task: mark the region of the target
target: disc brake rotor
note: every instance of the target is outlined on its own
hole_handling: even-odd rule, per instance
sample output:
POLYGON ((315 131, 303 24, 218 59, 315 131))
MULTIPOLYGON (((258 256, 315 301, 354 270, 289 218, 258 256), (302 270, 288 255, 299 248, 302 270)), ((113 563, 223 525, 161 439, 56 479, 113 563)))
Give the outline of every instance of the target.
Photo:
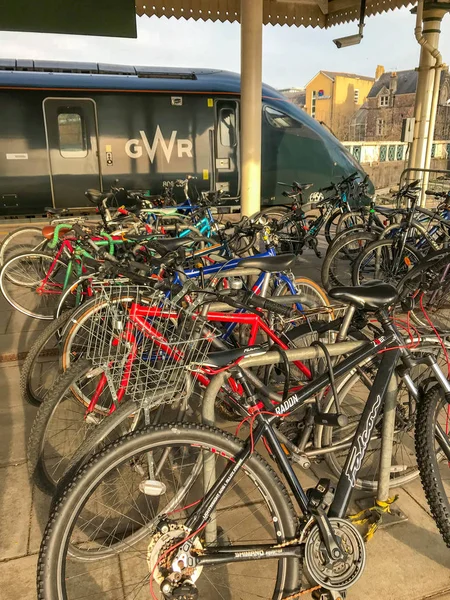
MULTIPOLYGON (((182 525, 173 523, 167 526, 168 531, 163 533, 159 532, 152 537, 148 547, 147 556, 147 562, 150 573, 155 581, 160 585, 172 571, 172 566, 173 554, 177 552, 178 548, 175 548, 173 552, 170 551, 172 547, 189 535, 189 530, 182 525)), ((203 568, 199 566, 192 569, 189 575, 190 581, 194 583, 199 577, 203 568)), ((200 540, 196 538, 193 544, 193 548, 197 550, 203 550, 200 540)))

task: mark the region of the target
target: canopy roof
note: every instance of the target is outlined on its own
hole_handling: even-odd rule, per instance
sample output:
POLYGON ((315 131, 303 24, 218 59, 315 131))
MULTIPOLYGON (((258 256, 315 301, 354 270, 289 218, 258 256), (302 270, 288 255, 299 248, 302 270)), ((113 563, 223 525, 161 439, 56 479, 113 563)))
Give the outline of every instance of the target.
MULTIPOLYGON (((264 11, 263 20, 264 24, 308 26, 325 28, 336 24, 354 21, 359 19, 360 11, 360 0, 264 0, 264 11)), ((226 22, 240 21, 240 0, 136 0, 136 11, 138 15, 161 16, 201 20, 208 20, 226 22)), ((367 0, 366 11, 367 16, 373 15, 412 4, 411 0, 367 0)))

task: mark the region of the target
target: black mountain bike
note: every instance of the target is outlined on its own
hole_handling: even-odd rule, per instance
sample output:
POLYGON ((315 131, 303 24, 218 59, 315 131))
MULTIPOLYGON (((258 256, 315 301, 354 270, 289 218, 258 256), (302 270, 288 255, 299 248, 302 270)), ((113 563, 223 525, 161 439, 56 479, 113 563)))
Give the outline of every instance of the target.
MULTIPOLYGON (((337 599, 361 577, 366 561, 364 543, 359 531, 345 517, 357 476, 386 397, 391 378, 396 371, 416 398, 420 396, 409 374, 409 369, 422 362, 433 371, 424 402, 431 412, 434 398, 450 399, 450 385, 432 356, 414 358, 386 309, 396 300, 396 289, 384 283, 365 288, 336 288, 329 293, 335 299, 376 314, 384 333, 377 339, 366 343, 295 393, 286 390, 283 401, 275 406, 262 394, 256 392, 245 374, 229 351, 209 354, 206 362, 216 368, 227 368, 243 387, 242 404, 251 433, 244 441, 215 428, 197 424, 175 423, 142 429, 120 439, 92 458, 65 489, 54 507, 42 543, 38 566, 38 598, 49 600, 68 600, 84 595, 106 598, 185 600, 220 598, 246 600, 258 598, 285 600, 298 597, 301 561, 311 589, 321 589, 325 597, 337 599), (381 352, 382 356, 373 386, 350 445, 341 477, 335 489, 327 479, 321 479, 314 488, 303 490, 285 450, 276 435, 274 425, 303 406, 327 385, 333 388, 335 380, 381 352), (284 484, 255 448, 260 440, 286 480, 301 516, 297 515, 284 484), (254 409, 262 401, 265 408, 254 409)), ((449 436, 437 421, 427 427, 418 427, 417 452, 425 470, 432 445, 435 461, 444 454, 450 460, 449 436)), ((336 392, 336 413, 323 415, 317 409, 314 418, 329 427, 346 427, 336 392)))

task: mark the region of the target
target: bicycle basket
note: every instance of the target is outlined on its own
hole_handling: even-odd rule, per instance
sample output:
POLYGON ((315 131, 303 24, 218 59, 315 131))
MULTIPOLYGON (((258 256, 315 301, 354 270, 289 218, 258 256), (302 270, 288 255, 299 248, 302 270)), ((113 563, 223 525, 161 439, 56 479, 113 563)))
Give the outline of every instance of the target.
POLYGON ((102 369, 113 397, 119 401, 125 397, 137 402, 155 403, 170 402, 192 391, 193 372, 198 371, 208 352, 213 339, 218 333, 197 316, 179 306, 159 291, 133 286, 115 286, 111 288, 104 287, 100 291, 89 321, 85 324, 86 336, 86 357, 91 360, 94 366, 102 369))

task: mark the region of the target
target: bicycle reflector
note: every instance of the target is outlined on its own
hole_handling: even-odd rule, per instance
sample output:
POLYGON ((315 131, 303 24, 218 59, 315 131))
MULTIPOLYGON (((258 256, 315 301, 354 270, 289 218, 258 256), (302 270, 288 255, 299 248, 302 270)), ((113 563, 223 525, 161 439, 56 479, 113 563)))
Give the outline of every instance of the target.
POLYGON ((409 267, 413 266, 412 265, 412 263, 409 257, 405 256, 404 259, 404 263, 409 267))
POLYGON ((166 485, 162 482, 154 480, 145 480, 139 483, 139 488, 142 493, 149 496, 159 496, 163 495, 166 491, 166 485))

